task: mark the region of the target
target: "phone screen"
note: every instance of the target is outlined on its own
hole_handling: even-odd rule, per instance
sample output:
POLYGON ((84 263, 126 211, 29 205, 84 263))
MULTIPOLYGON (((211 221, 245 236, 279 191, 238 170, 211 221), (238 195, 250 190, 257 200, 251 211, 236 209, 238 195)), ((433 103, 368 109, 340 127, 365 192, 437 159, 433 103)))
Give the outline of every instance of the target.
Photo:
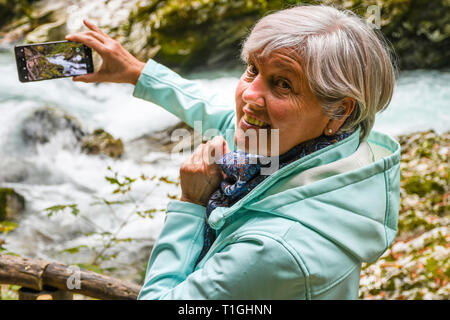
POLYGON ((61 41, 57 42, 53 42, 29 45, 16 46, 16 58, 19 74, 19 80, 24 82, 29 81, 45 80, 65 77, 69 77, 86 74, 93 71, 92 56, 91 49, 81 43, 68 41, 61 41))

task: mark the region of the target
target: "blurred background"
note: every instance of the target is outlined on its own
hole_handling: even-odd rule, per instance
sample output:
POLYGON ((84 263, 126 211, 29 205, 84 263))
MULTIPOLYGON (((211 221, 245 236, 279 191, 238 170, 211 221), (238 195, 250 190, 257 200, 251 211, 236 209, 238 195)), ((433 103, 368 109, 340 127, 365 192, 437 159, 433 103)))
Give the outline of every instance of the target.
MULTIPOLYGON (((66 34, 87 30, 81 20, 85 18, 96 24, 142 61, 152 58, 178 72, 186 78, 197 80, 220 96, 234 109, 234 89, 245 67, 239 59, 240 44, 256 21, 269 12, 301 3, 328 4, 357 13, 382 31, 396 55, 400 72, 393 99, 386 111, 378 115, 374 129, 392 135, 402 144, 401 202, 398 237, 395 243, 375 264, 362 266, 360 295, 361 299, 450 299, 449 231, 450 69, 450 2, 445 0, 352 0, 320 1, 212 0, 0 0, 0 203, 0 254, 12 254, 78 265, 85 268, 142 284, 148 257, 163 224, 167 201, 180 197, 179 168, 184 159, 182 155, 170 153, 175 144, 170 139, 172 130, 187 127, 160 107, 132 97, 133 86, 125 84, 96 84, 74 83, 70 78, 30 83, 19 83, 13 50, 14 45, 63 40, 66 34)), ((0 299, 15 299, 17 287, 2 285, 0 299)), ((94 63, 98 68, 102 60, 96 54, 94 63)))

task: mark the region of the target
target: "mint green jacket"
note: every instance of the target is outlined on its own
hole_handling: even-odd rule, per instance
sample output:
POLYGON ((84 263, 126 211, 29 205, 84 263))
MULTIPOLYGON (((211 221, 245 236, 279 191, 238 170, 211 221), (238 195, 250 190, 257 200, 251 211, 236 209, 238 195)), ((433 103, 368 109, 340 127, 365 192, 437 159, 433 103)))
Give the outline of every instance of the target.
MULTIPOLYGON (((384 134, 372 131, 366 141, 359 141, 359 130, 341 141, 302 158, 278 170, 231 207, 220 207, 213 210, 207 222, 217 231, 217 239, 201 262, 193 267, 203 245, 203 232, 205 220, 205 207, 183 201, 169 201, 165 224, 150 256, 144 284, 138 299, 357 299, 362 262, 374 262, 382 255, 396 236, 400 193, 400 146, 395 140, 384 134)), ((214 128, 223 133, 228 129, 234 130, 236 123, 234 107, 222 104, 219 98, 203 88, 198 83, 184 79, 151 59, 146 65, 135 87, 134 96, 158 104, 191 126, 196 121, 202 121, 203 131, 214 128)), ((226 140, 234 148, 232 136, 226 140)))

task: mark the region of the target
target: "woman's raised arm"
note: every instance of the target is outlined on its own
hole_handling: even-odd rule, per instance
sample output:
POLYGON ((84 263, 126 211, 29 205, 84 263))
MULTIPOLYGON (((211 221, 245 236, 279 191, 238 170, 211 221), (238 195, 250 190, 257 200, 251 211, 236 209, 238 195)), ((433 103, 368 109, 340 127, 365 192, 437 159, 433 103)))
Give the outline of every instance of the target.
POLYGON ((200 121, 202 134, 209 138, 214 136, 223 135, 232 150, 234 146, 235 112, 234 107, 223 102, 219 95, 209 90, 197 82, 185 79, 176 73, 151 59, 146 63, 139 61, 118 42, 110 37, 100 29, 84 19, 84 24, 91 30, 89 31, 65 36, 67 40, 81 42, 99 53, 103 61, 99 70, 94 73, 74 77, 73 81, 92 82, 105 82, 128 83, 135 85, 134 96, 154 103, 162 107, 195 129, 197 129, 195 121, 200 121))
POLYGON ((125 49, 124 49, 120 43, 109 36, 99 28, 86 20, 83 20, 84 24, 91 30, 66 36, 66 40, 80 42, 93 49, 100 54, 103 61, 101 66, 97 72, 74 77, 72 81, 93 82, 108 82, 136 84, 141 73, 146 63, 140 61, 125 49))

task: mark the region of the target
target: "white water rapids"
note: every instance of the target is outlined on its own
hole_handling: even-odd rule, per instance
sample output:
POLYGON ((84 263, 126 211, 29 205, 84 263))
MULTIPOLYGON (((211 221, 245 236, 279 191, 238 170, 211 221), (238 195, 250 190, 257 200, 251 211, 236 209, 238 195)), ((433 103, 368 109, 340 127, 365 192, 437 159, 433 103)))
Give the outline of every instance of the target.
MULTIPOLYGON (((69 61, 64 58, 64 54, 57 54, 59 55, 50 56, 46 57, 50 62, 55 64, 62 65, 64 68, 63 74, 66 76, 73 76, 85 74, 87 72, 87 68, 86 63, 82 63, 69 61)), ((81 55, 78 55, 74 57, 73 61, 81 61, 82 58, 81 55)))

